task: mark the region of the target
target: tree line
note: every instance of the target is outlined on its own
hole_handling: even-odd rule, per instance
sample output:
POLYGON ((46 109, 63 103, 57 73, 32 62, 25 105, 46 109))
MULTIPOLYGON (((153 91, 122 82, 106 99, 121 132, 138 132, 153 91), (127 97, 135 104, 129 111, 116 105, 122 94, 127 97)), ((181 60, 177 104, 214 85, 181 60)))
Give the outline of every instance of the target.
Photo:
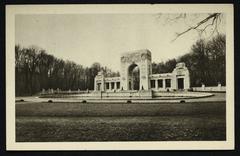
POLYGON ((221 85, 225 85, 226 83, 226 42, 225 35, 221 34, 220 34, 210 39, 212 40, 205 40, 201 39, 196 42, 191 48, 190 52, 178 58, 171 59, 165 62, 155 63, 152 64, 152 68, 153 74, 160 73, 172 72, 178 62, 185 62, 186 65, 189 70, 190 74, 191 83, 191 87, 202 86, 200 85, 205 84, 207 86, 215 86, 219 84, 217 83, 221 83, 221 85))
POLYGON ((19 45, 15 45, 15 86, 16 96, 27 95, 32 95, 39 92, 43 89, 45 90, 52 89, 56 89, 58 88, 62 90, 88 90, 86 89, 93 90, 94 88, 94 79, 98 72, 99 71, 103 71, 108 76, 119 76, 119 72, 115 72, 108 68, 102 66, 98 63, 94 63, 89 67, 85 67, 68 60, 59 59, 49 54, 44 50, 34 46, 27 48, 22 47, 19 45))
MULTIPOLYGON (((56 89, 58 88, 62 90, 87 90, 85 89, 94 90, 94 79, 99 71, 103 71, 108 76, 120 76, 119 72, 115 72, 108 68, 103 66, 99 63, 94 63, 89 67, 85 67, 68 60, 59 59, 47 53, 46 50, 33 46, 26 48, 16 44, 15 49, 15 86, 16 96, 28 95, 32 95, 39 92, 43 89, 48 90, 49 88, 56 89)), ((156 63, 152 62, 152 68, 153 74, 172 72, 175 67, 177 62, 184 62, 190 71, 191 85, 192 87, 199 86, 203 83, 207 86, 216 85, 220 83, 225 86, 225 77, 226 73, 225 64, 225 58, 226 46, 225 35, 220 34, 208 41, 200 39, 192 47, 190 52, 176 59, 171 59, 165 62, 156 63)))

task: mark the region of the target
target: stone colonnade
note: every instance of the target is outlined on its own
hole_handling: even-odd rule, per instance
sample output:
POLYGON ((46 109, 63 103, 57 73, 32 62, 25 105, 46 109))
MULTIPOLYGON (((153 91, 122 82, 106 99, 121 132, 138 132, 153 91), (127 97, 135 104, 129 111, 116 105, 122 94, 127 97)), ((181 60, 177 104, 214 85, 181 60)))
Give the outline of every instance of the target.
POLYGON ((175 68, 171 73, 157 74, 152 74, 152 64, 151 60, 152 60, 150 51, 145 49, 123 54, 120 59, 121 64, 120 77, 105 77, 104 72, 99 72, 95 79, 95 91, 102 91, 119 90, 123 90, 128 91, 134 89, 129 85, 133 85, 132 80, 132 76, 133 70, 137 65, 140 73, 139 76, 139 90, 168 90, 166 89, 173 90, 186 90, 190 88, 190 79, 189 72, 187 68, 183 62, 177 63, 175 68))

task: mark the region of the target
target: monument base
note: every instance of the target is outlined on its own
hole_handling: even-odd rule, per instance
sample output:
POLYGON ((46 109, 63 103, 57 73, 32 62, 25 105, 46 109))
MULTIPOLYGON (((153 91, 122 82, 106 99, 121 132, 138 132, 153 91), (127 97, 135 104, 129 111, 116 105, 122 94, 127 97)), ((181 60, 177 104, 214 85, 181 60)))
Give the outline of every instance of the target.
POLYGON ((100 99, 107 98, 128 98, 145 99, 152 99, 152 96, 153 94, 151 90, 147 90, 137 91, 133 90, 135 91, 126 91, 110 92, 96 91, 92 92, 92 95, 95 97, 102 98, 100 99))

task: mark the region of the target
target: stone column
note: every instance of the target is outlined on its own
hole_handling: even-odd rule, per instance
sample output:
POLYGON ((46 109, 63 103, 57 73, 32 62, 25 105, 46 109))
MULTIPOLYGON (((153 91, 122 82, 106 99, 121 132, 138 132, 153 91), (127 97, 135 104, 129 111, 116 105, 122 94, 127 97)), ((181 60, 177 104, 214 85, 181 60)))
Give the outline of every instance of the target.
POLYGON ((174 73, 171 77, 171 87, 169 88, 173 89, 177 89, 178 88, 177 79, 176 75, 174 73))
POLYGON ((188 70, 184 78, 184 89, 187 90, 185 89, 190 89, 190 80, 189 73, 188 70))
POLYGON ((105 80, 104 76, 102 76, 101 87, 100 91, 105 91, 105 80))
POLYGON ((158 90, 158 79, 156 79, 155 82, 155 89, 158 90))
POLYGON ((166 89, 166 84, 165 79, 162 79, 163 85, 163 89, 166 89))
POLYGON ((96 78, 95 76, 94 83, 94 90, 97 91, 98 89, 98 87, 96 78))
POLYGON ((114 90, 117 90, 117 85, 115 81, 114 84, 114 90))
POLYGON ((203 83, 202 85, 202 91, 206 90, 205 89, 205 85, 203 83))
POLYGON ((218 91, 221 91, 221 83, 218 83, 218 91))
POLYGON ((61 92, 60 91, 58 87, 57 89, 57 93, 61 92))
POLYGON ((134 85, 133 76, 131 82, 132 87, 131 85, 133 91, 134 89, 134 85))
POLYGON ((111 83, 110 81, 109 84, 109 90, 112 90, 111 83))
POLYGON ((128 65, 126 62, 121 62, 121 70, 120 77, 121 75, 120 80, 120 86, 121 84, 120 88, 123 90, 128 90, 128 82, 129 84, 128 79, 128 67, 127 69, 128 65))
POLYGON ((42 94, 45 94, 45 89, 42 89, 42 94))

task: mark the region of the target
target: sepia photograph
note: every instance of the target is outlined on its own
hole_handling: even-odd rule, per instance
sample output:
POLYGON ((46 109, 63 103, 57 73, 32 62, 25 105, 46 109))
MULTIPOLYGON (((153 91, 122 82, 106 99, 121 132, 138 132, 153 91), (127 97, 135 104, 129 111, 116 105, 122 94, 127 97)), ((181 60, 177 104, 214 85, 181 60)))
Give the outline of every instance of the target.
POLYGON ((10 5, 6 7, 7 29, 6 33, 7 109, 7 149, 12 150, 134 150, 168 149, 172 150, 181 149, 234 149, 234 90, 233 37, 233 6, 228 4, 209 5, 192 4, 170 5, 143 5, 37 5, 10 5))

